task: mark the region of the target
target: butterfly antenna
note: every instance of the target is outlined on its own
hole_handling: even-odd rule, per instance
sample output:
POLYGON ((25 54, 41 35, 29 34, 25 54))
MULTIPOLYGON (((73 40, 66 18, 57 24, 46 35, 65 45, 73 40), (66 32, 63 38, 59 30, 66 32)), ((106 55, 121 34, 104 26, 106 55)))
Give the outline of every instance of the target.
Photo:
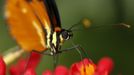
POLYGON ((81 24, 79 23, 77 23, 73 25, 67 30, 71 30, 75 27, 81 24))
POLYGON ((91 23, 91 22, 88 18, 84 18, 82 19, 77 23, 71 26, 68 30, 73 30, 73 28, 78 27, 76 26, 82 25, 87 28, 90 27, 91 23))

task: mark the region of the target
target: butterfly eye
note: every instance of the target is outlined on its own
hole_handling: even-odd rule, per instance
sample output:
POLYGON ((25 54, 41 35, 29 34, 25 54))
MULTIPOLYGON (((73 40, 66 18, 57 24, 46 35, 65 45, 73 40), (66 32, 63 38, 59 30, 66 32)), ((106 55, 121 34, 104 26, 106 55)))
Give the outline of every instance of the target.
POLYGON ((68 40, 73 36, 72 31, 64 30, 61 32, 61 34, 64 40, 68 40))

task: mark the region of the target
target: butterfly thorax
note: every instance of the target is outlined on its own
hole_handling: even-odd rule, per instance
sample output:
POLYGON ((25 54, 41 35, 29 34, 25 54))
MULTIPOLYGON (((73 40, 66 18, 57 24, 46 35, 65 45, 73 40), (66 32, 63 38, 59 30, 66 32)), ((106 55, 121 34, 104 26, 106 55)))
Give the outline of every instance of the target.
POLYGON ((56 32, 51 32, 53 33, 49 36, 50 37, 46 39, 49 39, 47 41, 47 45, 49 49, 50 49, 52 53, 56 53, 55 54, 59 52, 61 48, 61 46, 64 42, 65 41, 70 39, 73 35, 72 31, 63 29, 59 30, 54 31, 56 32))

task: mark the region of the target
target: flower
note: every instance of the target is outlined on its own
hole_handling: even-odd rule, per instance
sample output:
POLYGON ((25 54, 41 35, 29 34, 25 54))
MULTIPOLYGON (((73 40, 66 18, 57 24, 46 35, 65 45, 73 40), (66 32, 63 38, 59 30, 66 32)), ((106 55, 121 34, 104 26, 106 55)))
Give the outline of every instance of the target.
POLYGON ((0 55, 0 75, 6 75, 6 66, 4 61, 2 57, 0 55))
POLYGON ((94 75, 96 67, 96 66, 93 62, 86 58, 82 61, 77 63, 76 63, 72 65, 70 71, 70 75, 94 75))
POLYGON ((25 75, 36 75, 36 73, 34 69, 32 68, 30 68, 26 70, 24 74, 25 75))
POLYGON ((96 70, 96 71, 95 75, 109 75, 113 68, 113 64, 114 66, 112 59, 108 58, 109 57, 105 57, 103 58, 99 61, 97 66, 98 66, 96 70))
POLYGON ((39 62, 41 58, 41 55, 37 53, 33 52, 32 52, 29 58, 30 59, 27 59, 21 58, 16 65, 13 65, 11 66, 9 71, 11 75, 20 75, 26 71, 26 74, 28 74, 27 71, 31 71, 30 72, 32 71, 32 73, 34 69, 35 70, 37 65, 38 65, 39 62))
POLYGON ((103 58, 99 61, 98 65, 96 65, 90 60, 86 58, 82 61, 78 63, 73 64, 70 70, 71 74, 70 72, 70 75, 109 75, 109 74, 111 71, 113 67, 113 62, 111 58, 105 57, 103 58))
POLYGON ((55 72, 53 72, 49 70, 44 71, 42 75, 69 75, 69 70, 64 66, 60 66, 62 65, 58 66, 57 66, 55 70, 53 71, 55 72))
POLYGON ((99 61, 97 65, 95 65, 92 61, 87 58, 86 58, 83 60, 79 62, 73 64, 70 69, 68 69, 64 66, 59 66, 56 68, 54 72, 52 72, 49 70, 45 71, 42 75, 109 75, 113 68, 113 63, 112 59, 108 57, 105 57, 103 58, 99 61))
MULTIPOLYGON (((56 67, 57 68, 53 71, 49 70, 44 71, 42 74, 43 75, 109 75, 113 68, 113 61, 112 59, 108 57, 105 57, 101 59, 98 63, 99 64, 94 64, 92 61, 87 58, 86 58, 79 62, 77 62, 71 65, 71 67, 69 68, 66 67, 61 65, 56 67)), ((37 65, 38 65, 41 58, 41 55, 37 53, 33 53, 35 52, 31 53, 30 57, 29 59, 25 58, 27 59, 21 59, 23 58, 19 59, 19 60, 16 65, 12 65, 9 70, 10 75, 23 75, 21 74, 26 75, 37 75, 35 70, 36 70, 37 65), (27 62, 28 61, 30 62, 27 62)), ((6 66, 4 61, 2 57, 0 57, 0 75, 6 75, 6 66)))

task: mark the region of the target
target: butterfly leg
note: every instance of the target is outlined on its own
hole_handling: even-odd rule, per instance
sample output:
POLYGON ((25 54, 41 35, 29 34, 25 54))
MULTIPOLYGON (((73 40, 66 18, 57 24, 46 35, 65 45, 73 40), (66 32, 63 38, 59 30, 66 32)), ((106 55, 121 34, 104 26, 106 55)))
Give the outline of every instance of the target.
POLYGON ((63 52, 67 52, 72 50, 76 50, 80 56, 81 60, 86 57, 89 58, 89 57, 86 51, 79 45, 74 45, 73 47, 69 48, 67 48, 60 51, 63 52))
POLYGON ((56 53, 49 50, 42 52, 33 51, 38 53, 39 53, 39 54, 51 56, 53 57, 53 69, 55 69, 58 63, 59 55, 60 52, 58 52, 56 53))
POLYGON ((53 69, 55 69, 58 63, 59 58, 59 54, 54 54, 53 57, 53 69))
POLYGON ((53 56, 53 52, 49 51, 50 52, 46 51, 40 52, 34 50, 32 51, 43 55, 53 56))
POLYGON ((32 57, 32 52, 35 52, 34 51, 30 52, 30 54, 28 56, 28 58, 25 65, 24 70, 21 75, 25 75, 24 74, 26 71, 28 67, 30 61, 31 55, 32 57))

